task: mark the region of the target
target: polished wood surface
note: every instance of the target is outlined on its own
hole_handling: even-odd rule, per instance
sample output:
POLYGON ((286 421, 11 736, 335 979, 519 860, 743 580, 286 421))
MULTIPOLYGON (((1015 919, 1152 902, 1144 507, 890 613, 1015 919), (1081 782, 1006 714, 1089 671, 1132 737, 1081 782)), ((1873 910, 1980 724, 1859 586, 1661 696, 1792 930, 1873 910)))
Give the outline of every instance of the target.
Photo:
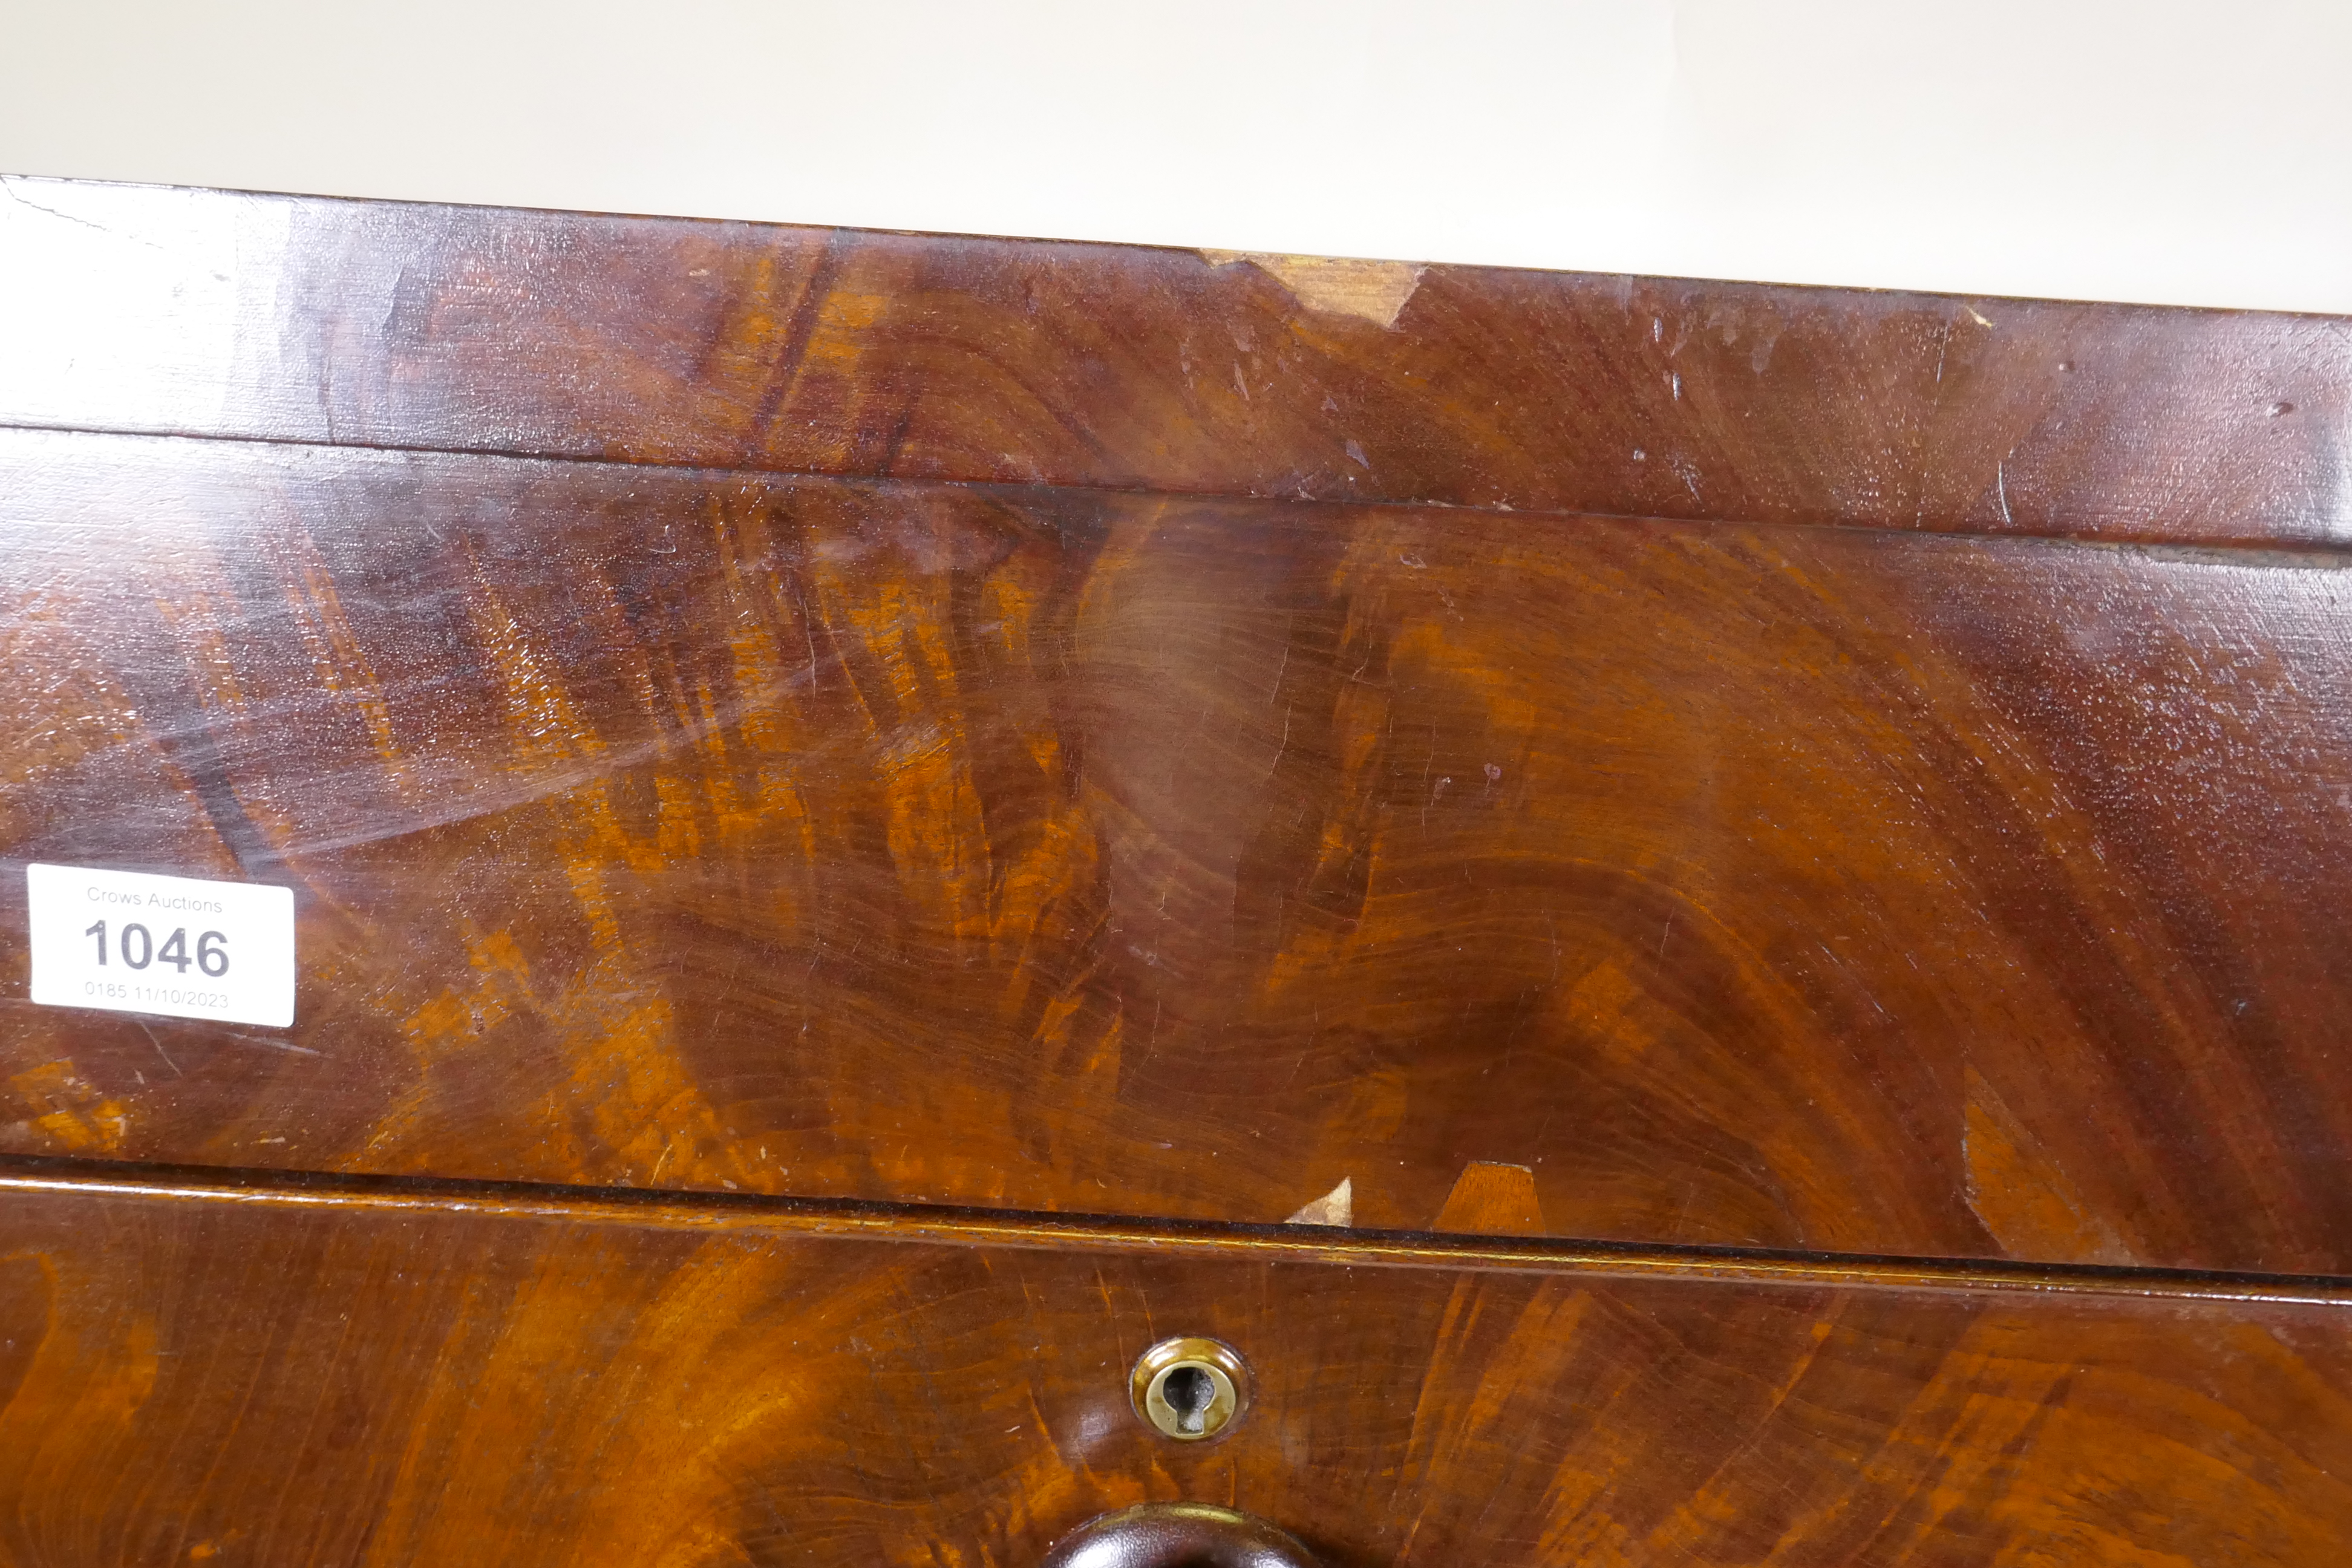
POLYGON ((1370 263, 116 187, 0 181, 0 422, 811 471, 1727 520, 2209 542, 2325 542, 2352 535, 2352 332, 2327 319, 1370 263))
POLYGON ((1812 1287, 1353 1266, 1344 1239, 1301 1261, 1155 1258, 1067 1239, 1053 1250, 948 1240, 645 1226, 596 1202, 441 1192, 431 1207, 315 1206, 155 1179, 143 1191, 0 1189, 0 1560, 36 1568, 178 1563, 910 1564, 1026 1568, 1085 1520, 1148 1499, 1231 1505, 1297 1534, 1325 1564, 2328 1564, 2352 1535, 2352 1361, 2338 1306, 1873 1288, 1866 1272, 1812 1287), (1230 1438, 1194 1447, 1160 1440, 1127 1408, 1128 1363, 1169 1331, 1214 1333, 1251 1358, 1256 1400, 1230 1438))
POLYGON ((792 1563, 1025 1568, 1102 1512, 1150 1500, 1229 1505, 1298 1534, 1325 1564, 2336 1565, 2352 1533, 2352 663, 2340 546, 2352 532, 2352 332, 2336 321, 0 181, 0 1564, 792 1563), (296 890, 300 967, 291 1029, 79 1011, 28 1002, 24 865, 37 860, 281 884, 296 890), (1133 1416, 1130 1364, 1168 1334, 1214 1335, 1250 1359, 1251 1405, 1230 1437, 1178 1447, 1133 1416))
POLYGON ((0 854, 6 856, 0 1145, 26 1152, 1276 1221, 1349 1184, 1354 1224, 1899 1253, 2291 1271, 2352 1271, 2352 959, 2336 935, 2352 874, 2352 659, 2334 556, 2153 553, 2054 542, 772 477, 575 463, 22 432, 0 437, 0 581, 16 679, 0 697, 0 854), (302 985, 291 1032, 36 1007, 23 1000, 21 870, 32 858, 288 883, 300 894, 302 985))

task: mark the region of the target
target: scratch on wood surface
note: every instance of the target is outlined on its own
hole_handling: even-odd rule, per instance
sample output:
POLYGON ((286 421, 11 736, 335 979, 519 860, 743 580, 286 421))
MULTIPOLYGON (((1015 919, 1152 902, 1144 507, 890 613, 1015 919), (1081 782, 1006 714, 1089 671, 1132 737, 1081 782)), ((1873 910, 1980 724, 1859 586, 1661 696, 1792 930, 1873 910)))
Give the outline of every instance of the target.
POLYGON ((1430 1229, 1469 1234, 1539 1236, 1547 1234, 1531 1169, 1514 1163, 1475 1161, 1465 1165, 1430 1229))
POLYGON ((109 1098, 82 1077, 70 1058, 61 1058, 18 1073, 6 1079, 9 1089, 31 1110, 30 1126, 47 1136, 59 1152, 79 1154, 115 1154, 122 1148, 128 1131, 128 1108, 120 1100, 109 1098))
POLYGON ((1286 1217, 1285 1224, 1309 1225, 1346 1227, 1352 1226, 1352 1192, 1351 1178, 1343 1177, 1329 1192, 1304 1205, 1286 1217))
POLYGON ((1391 329, 1428 268, 1425 264, 1203 249, 1199 253, 1214 266, 1223 267, 1247 261, 1276 278, 1308 310, 1325 313, 1352 316, 1391 329))
POLYGON ((2082 1264, 2130 1265, 2141 1261, 2129 1244, 2059 1168, 2047 1151, 1973 1066, 1967 1070, 1962 1143, 1967 1205, 2001 1246, 2013 1256, 2082 1264))

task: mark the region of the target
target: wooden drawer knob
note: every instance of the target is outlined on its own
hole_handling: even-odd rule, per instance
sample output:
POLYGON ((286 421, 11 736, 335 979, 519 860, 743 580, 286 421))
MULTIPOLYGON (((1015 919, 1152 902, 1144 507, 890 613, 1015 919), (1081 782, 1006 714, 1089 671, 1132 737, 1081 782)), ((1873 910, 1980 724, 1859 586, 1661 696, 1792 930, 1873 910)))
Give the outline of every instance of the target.
POLYGON ((1045 1568, 1316 1568, 1315 1559, 1293 1538, 1265 1521, 1221 1507, 1191 1503, 1161 1503, 1139 1506, 1097 1517, 1056 1544, 1045 1560, 1045 1568))

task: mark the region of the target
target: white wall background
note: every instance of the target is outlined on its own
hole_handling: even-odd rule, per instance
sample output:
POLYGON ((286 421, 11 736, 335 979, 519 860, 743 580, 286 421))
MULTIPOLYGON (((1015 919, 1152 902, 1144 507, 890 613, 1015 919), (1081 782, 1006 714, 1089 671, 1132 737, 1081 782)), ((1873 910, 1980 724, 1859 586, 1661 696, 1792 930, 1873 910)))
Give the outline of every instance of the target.
POLYGON ((370 195, 1167 243, 1219 247, 2352 313, 2352 4, 2346 0, 0 0, 0 172, 370 195))

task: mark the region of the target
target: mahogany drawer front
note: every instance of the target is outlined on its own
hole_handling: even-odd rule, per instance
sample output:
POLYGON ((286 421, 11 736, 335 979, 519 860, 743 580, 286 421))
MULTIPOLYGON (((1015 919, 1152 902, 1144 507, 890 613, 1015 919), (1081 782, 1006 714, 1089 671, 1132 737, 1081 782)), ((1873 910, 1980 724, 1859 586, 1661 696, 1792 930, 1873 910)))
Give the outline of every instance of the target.
POLYGON ((1277 258, 1253 261, 1195 252, 13 181, 0 215, 0 422, 797 470, 1734 520, 2216 542, 2330 542, 2352 532, 2341 455, 2352 429, 2352 338, 2328 319, 1277 258))
POLYGON ((10 629, 0 781, 0 1143, 23 1152, 1274 1221, 1348 1181, 1359 1225, 1427 1226, 1466 1168, 1523 1167, 1527 1203, 1481 1226, 1640 1240, 2294 1271, 2352 1269, 2352 959, 2337 933, 2352 876, 2344 575, 2323 557, 2155 555, 2054 542, 778 477, 244 443, 0 433, 0 618, 10 629), (290 1032, 34 1006, 25 1000, 23 864, 110 865, 292 885, 300 898, 301 990, 290 1032))
POLYGON ((1013 1247, 983 1223, 936 1222, 919 1238, 816 1233, 821 1218, 551 1194, 337 1194, 153 1181, 133 1190, 62 1189, 16 1171, 0 1182, 0 1553, 25 1568, 162 1563, 929 1564, 1024 1568, 1088 1517, 1150 1498, 1226 1503, 1292 1530, 1331 1568, 1388 1564, 2329 1563, 2352 1532, 2352 1358, 2340 1304, 1611 1278, 1588 1267, 1349 1267, 1361 1249, 1261 1260, 1232 1237, 1152 1257, 1139 1246, 1013 1247), (1248 1359, 1254 1402, 1221 1441, 1183 1447, 1145 1429, 1128 1405, 1128 1366, 1158 1337, 1213 1333, 1248 1359))

